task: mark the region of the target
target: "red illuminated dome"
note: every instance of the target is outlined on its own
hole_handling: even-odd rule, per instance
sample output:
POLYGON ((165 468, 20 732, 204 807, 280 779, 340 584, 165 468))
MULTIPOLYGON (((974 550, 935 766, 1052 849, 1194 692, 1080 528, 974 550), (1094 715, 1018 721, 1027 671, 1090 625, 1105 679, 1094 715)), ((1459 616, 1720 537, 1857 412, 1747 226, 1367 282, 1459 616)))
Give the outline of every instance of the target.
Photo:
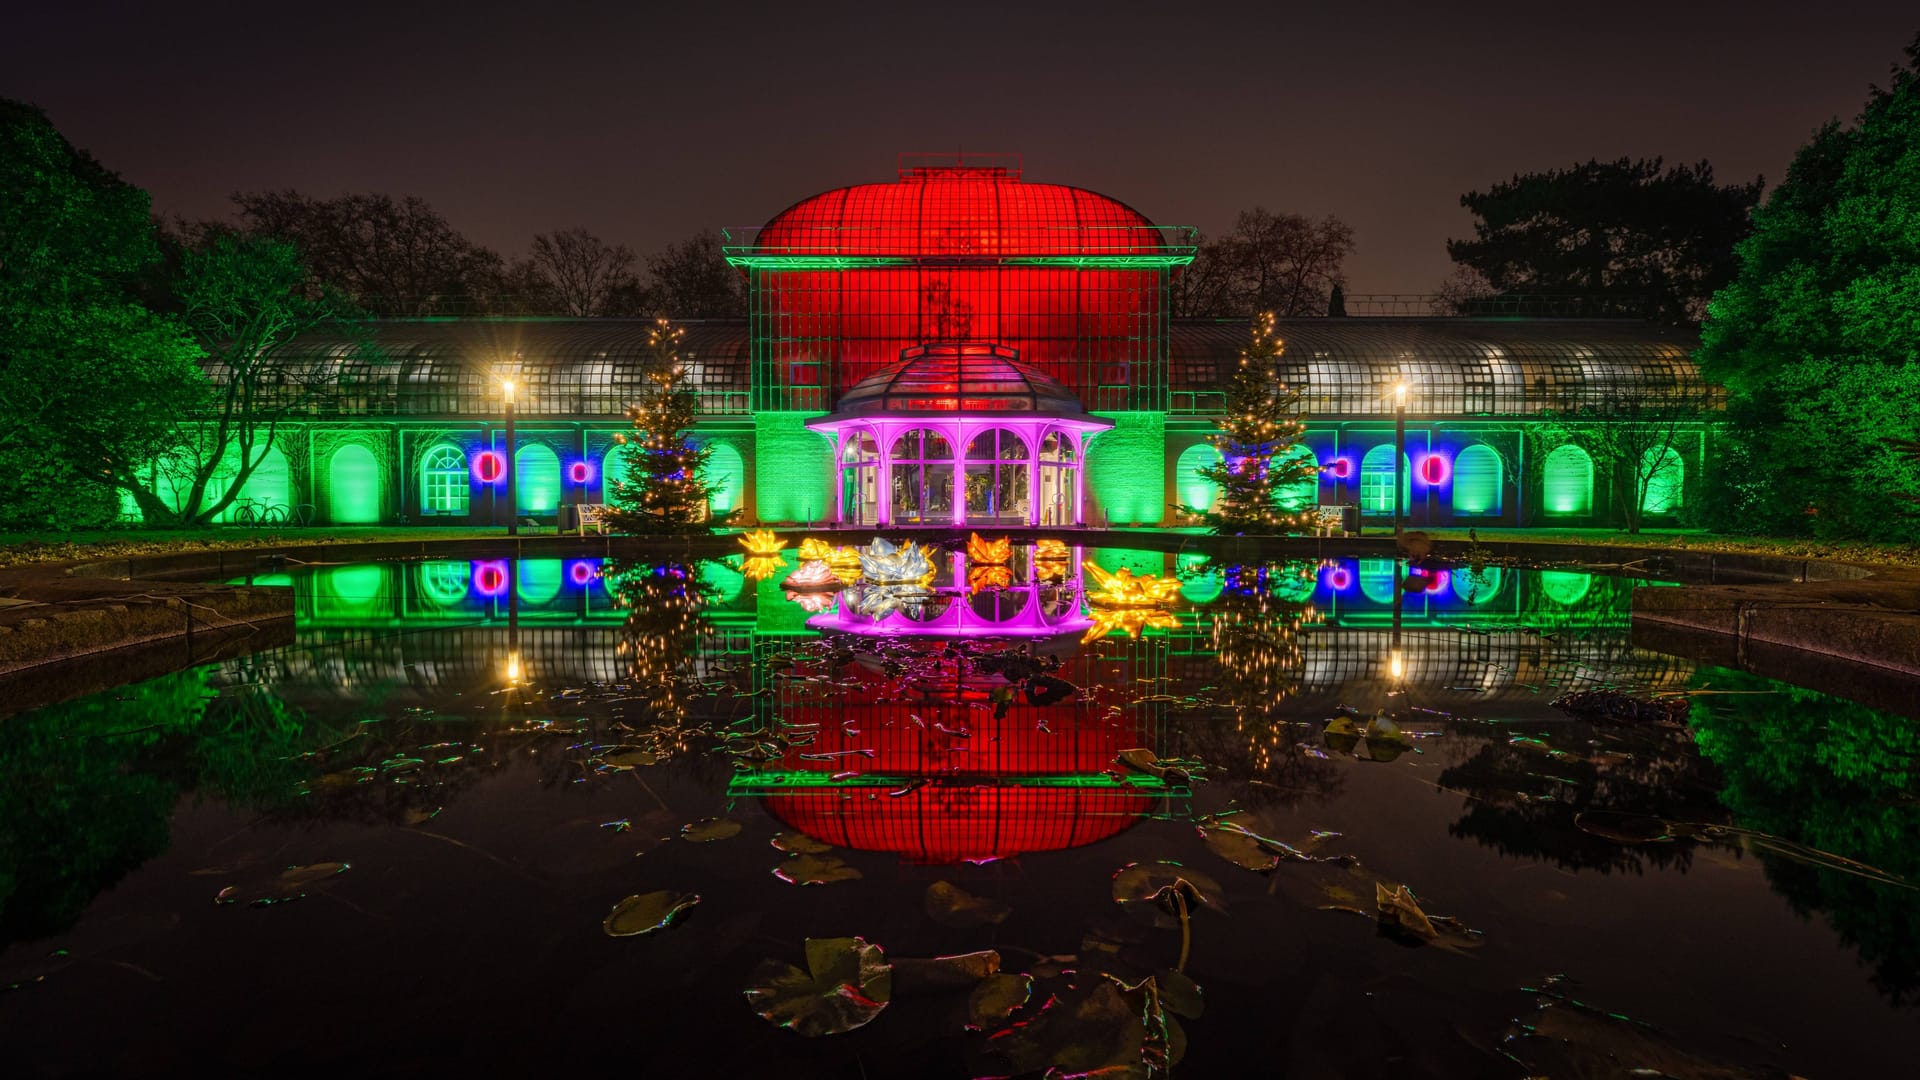
POLYGON ((857 382, 898 361, 903 350, 934 342, 994 343, 1016 350, 1022 362, 1055 379, 1090 409, 1164 408, 1165 295, 1171 275, 1194 257, 1192 229, 1159 226, 1118 200, 1082 188, 1024 181, 1016 164, 958 156, 904 160, 896 181, 846 186, 800 201, 749 234, 728 234, 727 260, 748 273, 753 319, 766 330, 756 393, 766 408, 830 411, 857 382))
POLYGON ((1018 167, 966 163, 926 164, 904 160, 897 182, 860 184, 832 190, 802 200, 773 218, 756 236, 754 247, 764 255, 978 259, 985 258, 1157 255, 1165 248, 1160 234, 1143 214, 1110 197, 1075 186, 1022 182, 1018 167))

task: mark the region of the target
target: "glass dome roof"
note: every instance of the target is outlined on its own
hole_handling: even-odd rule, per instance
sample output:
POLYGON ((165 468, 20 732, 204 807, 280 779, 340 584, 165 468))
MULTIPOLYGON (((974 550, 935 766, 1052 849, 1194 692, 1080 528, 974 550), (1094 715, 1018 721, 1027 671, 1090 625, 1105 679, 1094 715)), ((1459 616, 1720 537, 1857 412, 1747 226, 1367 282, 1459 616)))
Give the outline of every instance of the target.
POLYGON ((1018 360, 1018 350, 998 344, 962 342, 934 342, 903 349, 900 360, 859 381, 841 398, 833 419, 920 413, 996 415, 1010 413, 1066 418, 1086 416, 1080 400, 1059 381, 1018 360))

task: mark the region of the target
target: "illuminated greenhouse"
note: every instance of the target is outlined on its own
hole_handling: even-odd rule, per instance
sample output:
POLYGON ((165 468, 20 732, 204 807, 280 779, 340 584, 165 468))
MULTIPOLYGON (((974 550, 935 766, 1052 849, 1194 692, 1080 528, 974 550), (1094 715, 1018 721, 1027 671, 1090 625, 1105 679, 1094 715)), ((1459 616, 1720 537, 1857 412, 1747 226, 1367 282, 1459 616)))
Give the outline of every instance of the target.
MULTIPOLYGON (((1180 525, 1214 496, 1197 471, 1219 460, 1208 440, 1248 330, 1243 321, 1171 319, 1170 286, 1195 253, 1193 229, 1156 225, 1121 202, 1080 188, 1024 181, 1018 167, 998 161, 906 159, 895 181, 847 186, 802 200, 759 228, 729 231, 726 256, 748 282, 749 318, 685 322, 684 367, 702 408, 694 438, 710 449, 715 511, 740 508, 747 523, 1037 526, 1180 525)), ((478 318, 398 320, 300 336, 277 352, 292 415, 283 421, 241 495, 329 524, 503 523, 509 467, 519 516, 552 523, 566 504, 602 502, 622 467, 616 441, 648 355, 647 320, 478 318), (517 385, 517 446, 505 446, 502 383, 517 385)), ((1581 526, 1614 520, 1617 484, 1586 446, 1528 438, 1549 416, 1699 400, 1693 331, 1622 319, 1340 317, 1281 321, 1280 377, 1301 391, 1306 443, 1321 476, 1285 496, 1291 507, 1358 504, 1363 518, 1383 523, 1393 512, 1397 474, 1413 526, 1581 526), (1407 384, 1405 461, 1396 462, 1394 386, 1407 384)), ((1649 522, 1676 521, 1693 499, 1707 464, 1705 424, 1692 420, 1659 462, 1640 502, 1649 522)))

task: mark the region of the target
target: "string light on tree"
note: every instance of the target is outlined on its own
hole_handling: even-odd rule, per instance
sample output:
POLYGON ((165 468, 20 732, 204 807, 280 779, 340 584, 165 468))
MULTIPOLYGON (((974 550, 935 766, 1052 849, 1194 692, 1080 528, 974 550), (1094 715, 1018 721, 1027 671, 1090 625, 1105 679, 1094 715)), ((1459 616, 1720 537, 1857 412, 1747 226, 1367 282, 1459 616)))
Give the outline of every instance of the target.
POLYGON ((684 369, 679 350, 685 334, 662 317, 649 332, 649 358, 640 399, 627 409, 633 430, 616 437, 626 476, 608 476, 609 503, 608 522, 619 531, 639 534, 704 533, 730 522, 739 510, 716 514, 709 510, 714 486, 705 476, 711 449, 694 445, 690 434, 700 408, 697 394, 684 383, 684 369))
POLYGON ((1278 533, 1304 528, 1307 515, 1282 508, 1279 497, 1287 489, 1318 479, 1319 465, 1311 455, 1292 453, 1303 441, 1306 429, 1298 414, 1300 395, 1278 379, 1277 362, 1284 350, 1272 311, 1254 318, 1249 339, 1228 387, 1223 414, 1209 443, 1220 453, 1221 461, 1197 472, 1217 488, 1217 496, 1210 508, 1181 507, 1200 517, 1217 533, 1278 533))

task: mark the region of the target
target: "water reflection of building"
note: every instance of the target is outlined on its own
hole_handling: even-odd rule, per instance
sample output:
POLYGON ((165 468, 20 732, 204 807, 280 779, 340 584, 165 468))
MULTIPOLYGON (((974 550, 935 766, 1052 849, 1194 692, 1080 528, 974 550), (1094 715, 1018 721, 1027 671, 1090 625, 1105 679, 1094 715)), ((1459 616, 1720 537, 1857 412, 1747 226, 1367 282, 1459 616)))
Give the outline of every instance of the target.
MULTIPOLYGON (((513 607, 528 672, 547 686, 617 682, 625 669, 615 650, 625 615, 609 595, 593 560, 525 560, 514 566, 510 595, 504 563, 426 562, 316 568, 293 579, 301 646, 280 660, 306 691, 333 697, 376 682, 416 688, 423 694, 491 685, 513 607)), ((1627 582, 1569 571, 1536 573, 1491 569, 1441 571, 1402 596, 1400 624, 1406 687, 1436 691, 1468 687, 1476 701, 1514 703, 1537 701, 1549 686, 1621 682, 1673 685, 1686 679, 1692 664, 1633 646, 1628 639, 1627 582)), ((1348 559, 1307 567, 1305 575, 1275 575, 1268 587, 1313 608, 1319 618, 1301 636, 1300 694, 1339 698, 1345 689, 1382 679, 1390 649, 1394 565, 1390 560, 1348 559)), ((826 613, 810 613, 782 593, 783 573, 753 584, 722 564, 706 563, 701 571, 714 590, 706 611, 717 631, 711 649, 738 659, 771 642, 857 626, 836 604, 826 613)), ((1224 585, 1189 556, 1095 548, 1086 555, 1110 569, 1124 565, 1146 573, 1186 572, 1178 629, 1146 631, 1180 667, 1209 661, 1213 651, 1210 610, 1224 585)), ((1085 607, 1068 614, 1054 594, 1032 585, 984 599, 954 593, 929 628, 953 630, 984 615, 1047 611, 1048 625, 1067 632, 1085 607)), ((954 590, 955 555, 936 585, 954 590)), ((904 626, 910 616, 890 614, 883 625, 904 626)))

